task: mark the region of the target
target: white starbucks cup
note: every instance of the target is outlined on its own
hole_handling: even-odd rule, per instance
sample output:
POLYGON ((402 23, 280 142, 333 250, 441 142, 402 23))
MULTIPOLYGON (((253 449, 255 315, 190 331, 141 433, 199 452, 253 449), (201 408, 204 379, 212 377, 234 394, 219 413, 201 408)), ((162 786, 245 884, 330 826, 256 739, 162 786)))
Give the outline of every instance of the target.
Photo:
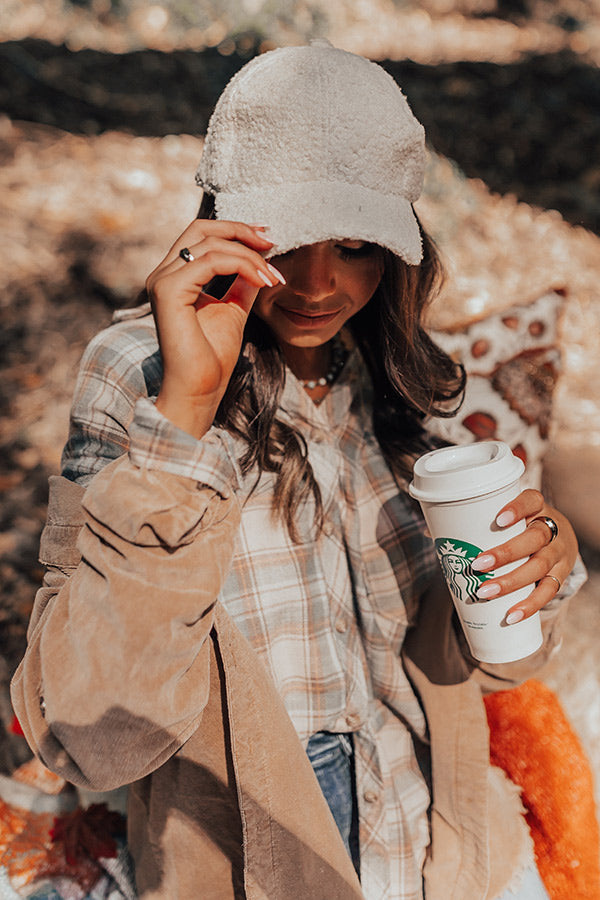
POLYGON ((475 592, 485 581, 513 570, 525 561, 520 560, 486 573, 477 572, 469 565, 481 553, 523 532, 526 526, 523 520, 504 528, 497 527, 495 520, 502 507, 520 494, 520 478, 524 470, 524 463, 502 441, 485 441, 479 443, 444 448, 427 453, 416 461, 409 493, 419 501, 472 655, 480 661, 491 663, 511 662, 529 656, 542 645, 542 634, 539 613, 510 626, 506 622, 506 615, 511 607, 528 596, 534 588, 532 584, 504 596, 480 601, 475 592))

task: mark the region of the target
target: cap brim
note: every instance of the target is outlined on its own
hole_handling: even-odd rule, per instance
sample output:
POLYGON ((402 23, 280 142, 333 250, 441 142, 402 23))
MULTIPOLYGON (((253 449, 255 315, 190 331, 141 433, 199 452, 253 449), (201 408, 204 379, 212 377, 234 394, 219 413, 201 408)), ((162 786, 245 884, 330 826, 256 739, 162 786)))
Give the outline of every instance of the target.
POLYGON ((419 264, 422 259, 422 244, 420 230, 411 205, 406 199, 391 194, 385 195, 362 186, 324 182, 307 182, 300 184, 271 185, 240 193, 218 192, 215 198, 215 210, 217 218, 252 223, 259 223, 268 226, 268 236, 276 245, 266 256, 282 254, 298 247, 326 240, 362 240, 383 246, 410 264, 419 264))

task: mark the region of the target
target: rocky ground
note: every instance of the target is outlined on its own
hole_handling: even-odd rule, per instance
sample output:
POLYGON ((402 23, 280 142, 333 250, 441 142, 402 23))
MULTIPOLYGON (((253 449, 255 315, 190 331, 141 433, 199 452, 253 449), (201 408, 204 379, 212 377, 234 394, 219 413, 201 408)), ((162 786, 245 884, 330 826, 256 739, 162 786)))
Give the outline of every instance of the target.
MULTIPOLYGON (((600 14, 594 3, 536 4, 508 3, 460 3, 333 3, 326 17, 319 4, 304 4, 305 17, 236 30, 221 16, 184 27, 177 4, 121 4, 121 19, 109 3, 7 2, 0 13, 0 160, 0 343, 3 375, 0 381, 0 576, 0 719, 10 720, 5 686, 22 652, 31 601, 42 574, 35 557, 45 513, 47 475, 58 470, 74 375, 85 342, 110 319, 111 310, 129 302, 174 235, 194 216, 197 200, 193 177, 210 108, 227 79, 254 51, 326 32, 337 45, 375 56, 397 77, 426 128, 433 149, 421 214, 445 250, 451 279, 434 313, 438 325, 448 327, 465 316, 474 302, 479 315, 533 298, 552 285, 569 291, 561 342, 566 367, 557 393, 553 425, 553 446, 578 458, 591 444, 594 465, 600 452, 600 378, 598 336, 600 332, 600 170, 597 154, 600 138, 600 14)), ((563 699, 600 773, 598 666, 593 638, 599 626, 600 547, 595 526, 599 482, 591 476, 584 488, 588 511, 579 531, 593 578, 574 607, 562 661, 548 676, 563 699)), ((8 738, 0 742, 0 771, 10 771, 18 752, 8 738)), ((268 4, 244 3, 239 8, 268 8, 268 4)))

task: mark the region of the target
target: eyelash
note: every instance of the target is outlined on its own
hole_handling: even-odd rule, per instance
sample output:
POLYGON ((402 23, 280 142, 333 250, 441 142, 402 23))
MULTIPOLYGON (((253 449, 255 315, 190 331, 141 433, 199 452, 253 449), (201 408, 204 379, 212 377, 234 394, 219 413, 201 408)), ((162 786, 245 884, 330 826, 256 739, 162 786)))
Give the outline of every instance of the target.
MULTIPOLYGON (((336 245, 336 248, 342 260, 347 261, 347 262, 364 258, 371 256, 376 251, 376 245, 366 242, 361 247, 353 248, 340 244, 336 245)), ((286 253, 280 254, 276 257, 280 260, 284 260, 289 257, 290 257, 293 251, 287 251, 286 253)))
POLYGON ((363 258, 371 255, 374 251, 374 245, 370 243, 366 243, 357 248, 352 248, 341 245, 337 245, 338 252, 340 253, 341 258, 347 261, 363 258))

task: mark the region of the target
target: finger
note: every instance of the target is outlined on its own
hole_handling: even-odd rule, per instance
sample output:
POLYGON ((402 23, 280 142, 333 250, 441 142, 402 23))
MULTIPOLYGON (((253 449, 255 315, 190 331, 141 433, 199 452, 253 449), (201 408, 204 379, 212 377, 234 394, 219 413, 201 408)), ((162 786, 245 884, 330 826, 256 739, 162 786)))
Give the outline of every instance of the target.
POLYGON ((522 492, 513 500, 502 508, 496 517, 496 524, 500 527, 508 527, 520 520, 530 518, 540 514, 545 504, 544 497, 539 491, 531 489, 527 489, 522 492))
POLYGON ((239 275, 233 283, 222 299, 222 302, 232 305, 237 305, 248 315, 258 294, 258 291, 254 284, 250 283, 243 276, 239 275))
POLYGON ((257 289, 265 287, 273 287, 277 282, 270 266, 258 255, 251 252, 247 254, 230 251, 235 245, 225 242, 226 252, 211 251, 188 263, 181 261, 175 262, 161 271, 157 271, 148 278, 146 285, 154 304, 170 306, 183 301, 185 305, 194 305, 199 309, 198 302, 215 303, 215 299, 203 293, 203 287, 218 275, 240 275, 257 289))
POLYGON ((536 516, 528 522, 527 529, 541 530, 546 537, 547 543, 551 543, 559 536, 559 527, 557 522, 549 516, 543 515, 541 516, 536 516))
POLYGON ((237 222, 197 219, 188 226, 171 247, 166 255, 150 274, 146 281, 146 289, 151 291, 151 286, 155 279, 164 271, 168 271, 176 259, 180 263, 179 256, 180 251, 193 245, 195 246, 211 236, 216 236, 226 240, 236 240, 243 245, 253 248, 256 252, 263 255, 274 245, 264 233, 264 226, 252 226, 237 222))
MULTIPOLYGON (((184 249, 188 252, 184 258, 179 254, 169 263, 165 263, 153 273, 154 277, 190 266, 203 261, 210 265, 212 255, 218 253, 230 256, 234 254, 253 263, 258 271, 264 273, 261 277, 266 286, 272 286, 278 281, 285 285, 285 278, 281 273, 270 261, 266 261, 261 254, 237 241, 227 240, 214 236, 209 236, 199 243, 192 244, 184 249)), ((216 271, 207 270, 205 283, 216 274, 227 274, 216 271)), ((197 266, 195 272, 199 271, 197 266)))
POLYGON ((271 287, 278 281, 282 284, 287 284, 284 276, 270 261, 266 261, 258 252, 237 241, 227 240, 214 236, 206 237, 202 242, 185 249, 191 252, 193 259, 185 259, 180 256, 173 262, 181 266, 180 260, 186 264, 194 262, 213 253, 219 253, 230 254, 234 252, 240 256, 254 263, 259 272, 263 272, 265 284, 271 287))
MULTIPOLYGON (((201 287, 217 275, 238 275, 258 288, 273 287, 280 281, 285 282, 281 273, 257 254, 244 248, 240 252, 237 245, 233 245, 236 251, 232 252, 232 244, 224 241, 192 263, 184 264, 184 269, 179 271, 185 278, 186 270, 197 264, 202 271, 209 273, 209 278, 204 281, 201 287)), ((226 302, 237 298, 237 289, 230 289, 222 299, 226 302)), ((209 299, 214 303, 214 298, 209 299)))
POLYGON ((546 549, 535 554, 518 566, 510 571, 486 581, 477 589, 476 593, 478 598, 482 600, 488 600, 514 592, 542 580, 548 573, 556 568, 555 554, 546 549))
POLYGON ((247 314, 248 314, 259 292, 253 283, 248 282, 243 275, 239 275, 222 298, 222 302, 231 305, 237 305, 247 314))
POLYGON ((537 554, 541 551, 548 549, 548 558, 552 560, 553 566, 560 558, 560 545, 550 547, 550 543, 548 536, 549 529, 545 526, 530 525, 518 535, 503 543, 487 550, 474 559, 471 565, 475 571, 486 572, 502 567, 537 554))
POLYGON ((174 243, 167 254, 164 261, 169 262, 177 258, 181 249, 192 244, 198 244, 210 237, 214 237, 229 241, 237 241, 260 252, 264 252, 272 247, 274 243, 264 234, 263 226, 255 227, 244 223, 222 220, 214 220, 198 219, 191 223, 174 243))
POLYGON ((562 583, 557 577, 550 573, 548 573, 539 580, 534 589, 528 597, 509 609, 506 615, 505 620, 508 625, 516 624, 528 618, 540 610, 553 600, 558 593, 562 583))

